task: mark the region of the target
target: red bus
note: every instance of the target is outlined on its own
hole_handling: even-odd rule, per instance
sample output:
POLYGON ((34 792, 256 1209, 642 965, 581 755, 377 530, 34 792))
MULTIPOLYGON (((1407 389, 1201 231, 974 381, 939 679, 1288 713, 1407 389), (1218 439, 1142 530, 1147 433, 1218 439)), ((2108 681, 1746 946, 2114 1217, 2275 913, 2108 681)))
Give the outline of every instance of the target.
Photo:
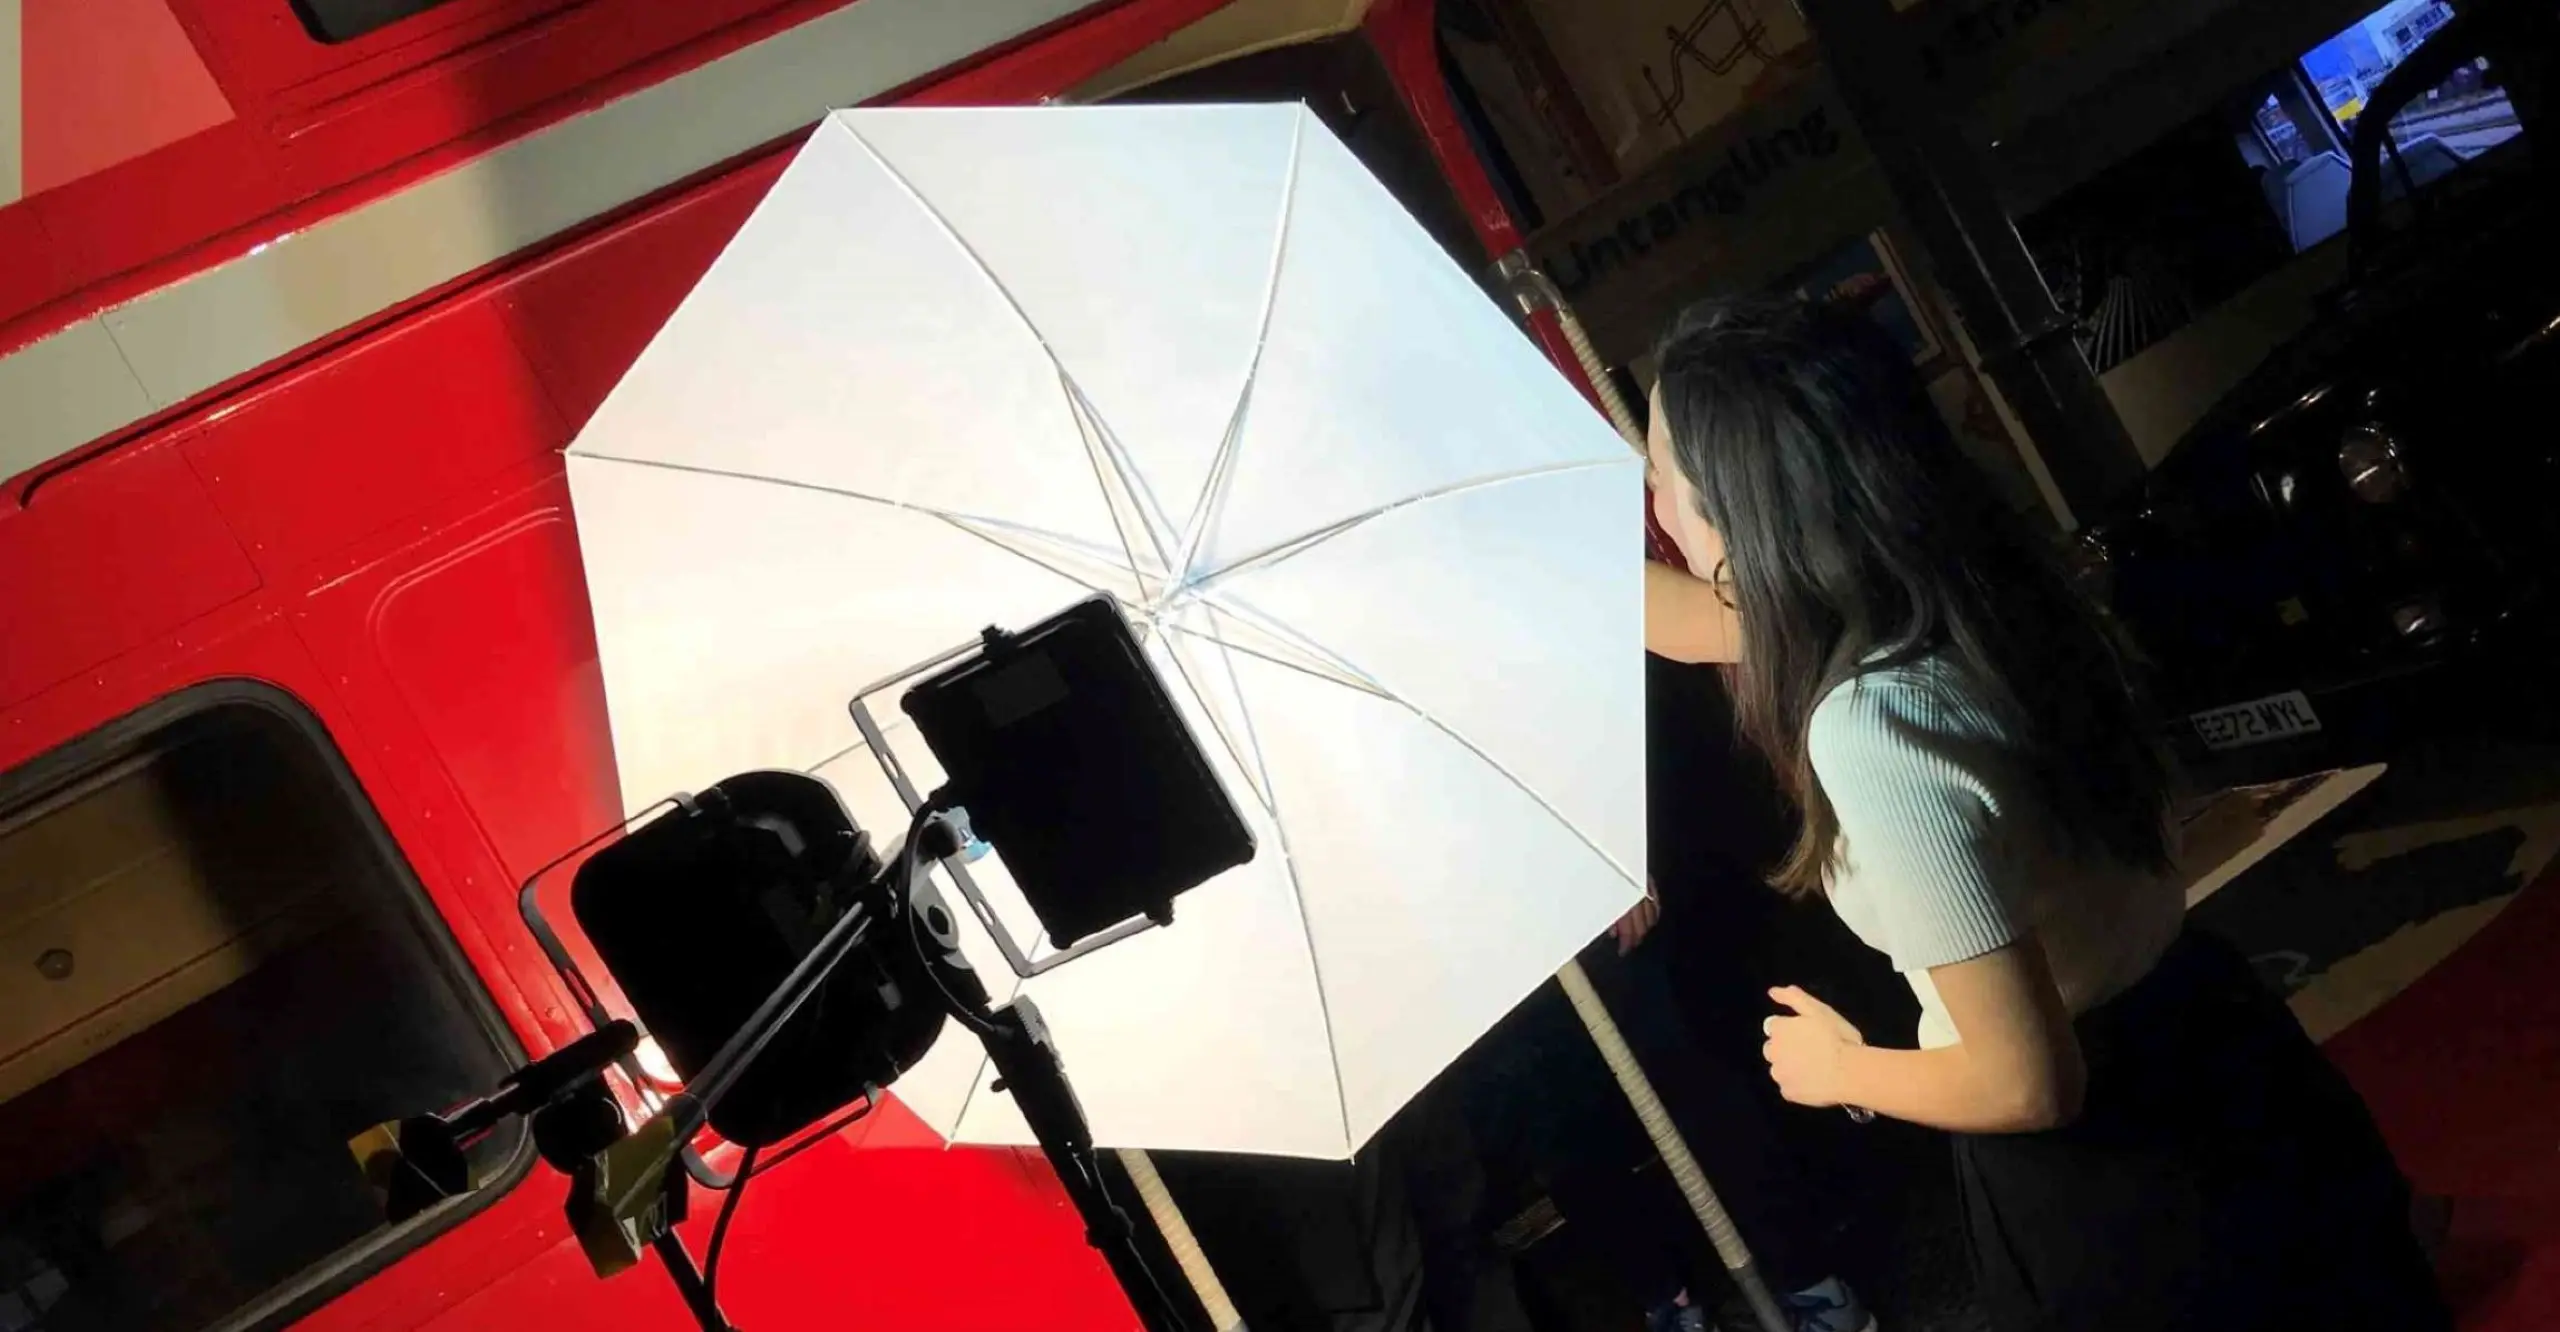
MULTIPOLYGON (((518 884, 619 814, 594 644, 559 453, 829 107, 859 102, 1008 103, 1127 89, 1133 97, 1304 96, 1471 262, 1518 247, 1439 76, 1433 0, 1327 4, 1133 0, 22 0, 0 7, 1 72, 0 279, 0 1329, 690 1327, 663 1268, 597 1282, 560 1216, 565 1182, 512 1133, 477 1149, 475 1192, 397 1227, 382 1223, 345 1144, 367 1124, 452 1103, 583 1029, 518 913, 518 884)), ((1132 1315, 1036 1153, 948 1148, 893 1105, 777 1168, 736 1218, 721 1297, 744 1327, 1126 1328, 1132 1315)), ((699 1253, 713 1200, 697 1197, 686 1233, 699 1253)))

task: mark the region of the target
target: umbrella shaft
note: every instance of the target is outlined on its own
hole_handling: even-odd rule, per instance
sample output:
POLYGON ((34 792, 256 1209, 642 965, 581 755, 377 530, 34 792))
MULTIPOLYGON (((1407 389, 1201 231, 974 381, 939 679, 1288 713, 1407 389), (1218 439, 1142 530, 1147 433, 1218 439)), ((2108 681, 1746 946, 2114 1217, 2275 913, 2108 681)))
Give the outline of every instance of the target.
POLYGON ((1672 1121, 1653 1086, 1578 960, 1569 960, 1558 974, 1559 982, 1715 1248, 1721 1260, 1766 1332, 1791 1332, 1792 1322, 1778 1307, 1741 1235, 1672 1121))
POLYGON ((1214 1332, 1241 1332, 1246 1325, 1146 1151, 1124 1148, 1117 1152, 1150 1216, 1208 1316, 1214 1332))
POLYGON ((1514 251, 1498 262, 1496 272, 1510 284, 1524 314, 1533 315, 1542 309, 1552 315, 1601 409, 1614 428, 1639 454, 1646 452, 1645 432, 1579 319, 1553 280, 1537 267, 1525 251, 1514 251))

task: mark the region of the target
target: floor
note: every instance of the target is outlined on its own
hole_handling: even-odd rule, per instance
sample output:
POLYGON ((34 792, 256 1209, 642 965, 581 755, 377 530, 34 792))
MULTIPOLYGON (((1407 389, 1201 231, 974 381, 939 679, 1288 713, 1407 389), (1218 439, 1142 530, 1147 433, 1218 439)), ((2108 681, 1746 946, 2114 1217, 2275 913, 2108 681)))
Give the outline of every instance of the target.
POLYGON ((2560 948, 2560 752, 2505 745, 2412 769, 2366 817, 2331 840, 2342 888, 2372 883, 2380 893, 2419 904, 2425 913, 2361 949, 2338 957, 2294 1001, 2315 1032, 2334 1025, 2325 1047, 2361 1088, 2418 1188, 2453 1199, 2452 1229, 2439 1266, 2464 1328, 2479 1332, 2536 1332, 2560 1326, 2560 987, 2551 983, 2560 948))
MULTIPOLYGON (((2418 1190, 2452 1199, 2452 1222, 2439 1265, 2465 1332, 2539 1332, 2560 1327, 2560 983, 2560 746, 2473 737, 2402 755, 2353 798, 2219 888, 2194 908, 2198 924, 2242 946, 2364 1093, 2418 1190)), ((1981 1324, 1969 1307, 1939 1146, 1914 1135, 1877 1143, 1878 1196, 1898 1199, 1894 1215, 1871 1218, 1855 1248, 1861 1275, 1886 1326, 1900 1332, 1968 1332, 1981 1324)))

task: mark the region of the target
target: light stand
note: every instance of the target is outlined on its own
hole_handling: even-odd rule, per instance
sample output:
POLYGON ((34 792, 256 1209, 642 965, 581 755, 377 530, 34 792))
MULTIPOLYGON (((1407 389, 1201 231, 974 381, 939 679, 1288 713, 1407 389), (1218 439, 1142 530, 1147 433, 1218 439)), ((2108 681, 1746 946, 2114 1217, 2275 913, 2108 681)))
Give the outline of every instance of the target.
MULTIPOLYGON (((683 1218, 689 1170, 676 1168, 712 1113, 812 996, 820 994, 844 960, 873 939, 878 925, 939 904, 926 878, 933 864, 958 852, 968 842, 964 815, 929 808, 919 815, 899 855, 853 895, 853 903, 687 1085, 638 1128, 622 1135, 617 1116, 606 1135, 546 1156, 573 1175, 566 1213, 599 1276, 613 1275, 637 1264, 644 1251, 658 1256, 702 1332, 737 1332, 674 1226, 683 1218)), ((978 1038, 997 1074, 996 1089, 1010 1093, 1085 1224, 1086 1238, 1105 1258, 1147 1332, 1187 1332, 1188 1322, 1145 1262, 1131 1218, 1109 1195, 1090 1130, 1038 1009, 1027 998, 989 1009, 974 976, 929 952, 922 931, 905 930, 922 963, 934 971, 933 993, 942 1010, 978 1038)), ((421 1206, 467 1191, 455 1143, 477 1137, 512 1115, 569 1116, 578 1109, 571 1097, 602 1093, 602 1071, 631 1057, 639 1033, 629 1021, 617 1021, 510 1076, 500 1093, 438 1116, 420 1116, 377 1131, 375 1165, 406 1184, 421 1206)))
MULTIPOLYGON (((527 924, 598 1033, 515 1075, 510 1092, 445 1116, 405 1121, 434 1170, 401 1169, 404 1144, 392 1133, 385 1172, 430 1202, 467 1189, 456 1124, 481 1132, 507 1113, 531 1113, 544 1158, 572 1175, 567 1216, 598 1276, 614 1276, 656 1253, 703 1332, 735 1332, 716 1301, 717 1262, 734 1192, 714 1233, 709 1270, 698 1268, 677 1234, 693 1181, 715 1190, 742 1187, 759 1166, 719 1178, 690 1147, 706 1126, 752 1153, 800 1135, 801 1146, 843 1126, 819 1122, 877 1095, 927 1054, 947 1020, 968 1027, 1019 1109, 1147 1332, 1184 1332, 1187 1320, 1144 1261, 1130 1217, 1109 1196, 1091 1132, 1039 1010, 1026 998, 991 1008, 929 870, 945 862, 1013 969, 1023 977, 1172 919, 1174 897, 1254 857, 1253 837, 1114 602, 1095 597, 1017 635, 989 628, 976 643, 914 669, 940 672, 906 690, 901 705, 949 779, 921 798, 883 748, 878 753, 913 821, 885 866, 829 784, 800 772, 752 771, 658 805, 575 849, 528 879, 519 899, 527 924), (542 887, 573 860, 568 902, 586 943, 685 1084, 631 1130, 602 1073, 617 1066, 645 1091, 634 1022, 615 1019, 547 919, 542 887), (972 816, 1060 954, 1037 960, 1013 942, 957 863, 980 845, 972 816)), ((855 721, 876 744, 883 735, 858 696, 855 721)))
POLYGON ((1092 1136, 1036 1007, 1027 999, 1018 999, 985 1015, 986 1026, 976 1032, 998 1074, 998 1086, 1009 1091, 1085 1223, 1087 1241, 1104 1256, 1148 1332, 1184 1332, 1187 1322, 1143 1258, 1132 1221, 1107 1192, 1092 1136))
MULTIPOLYGON (((638 1029, 629 1020, 615 1020, 508 1075, 496 1092, 440 1113, 414 1116, 370 1129, 349 1143, 390 1220, 396 1224, 472 1189, 465 1150, 511 1118, 528 1117, 541 1158, 574 1178, 598 1152, 624 1137, 621 1114, 601 1080, 605 1069, 631 1060, 639 1041, 638 1029)), ((698 1267, 670 1226, 651 1242, 703 1332, 736 1332, 721 1314, 698 1267)))

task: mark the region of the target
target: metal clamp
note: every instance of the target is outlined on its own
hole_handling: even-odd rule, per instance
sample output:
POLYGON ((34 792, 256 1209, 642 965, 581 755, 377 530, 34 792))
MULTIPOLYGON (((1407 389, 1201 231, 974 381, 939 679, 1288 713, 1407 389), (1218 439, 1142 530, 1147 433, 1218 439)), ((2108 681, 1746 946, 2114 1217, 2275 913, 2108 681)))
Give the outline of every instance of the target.
POLYGON ((1524 319, 1545 312, 1553 316, 1605 416, 1627 444, 1641 456, 1645 451, 1644 435, 1634 411, 1558 287, 1524 249, 1516 249, 1497 259, 1492 273, 1499 289, 1510 297, 1524 319))

